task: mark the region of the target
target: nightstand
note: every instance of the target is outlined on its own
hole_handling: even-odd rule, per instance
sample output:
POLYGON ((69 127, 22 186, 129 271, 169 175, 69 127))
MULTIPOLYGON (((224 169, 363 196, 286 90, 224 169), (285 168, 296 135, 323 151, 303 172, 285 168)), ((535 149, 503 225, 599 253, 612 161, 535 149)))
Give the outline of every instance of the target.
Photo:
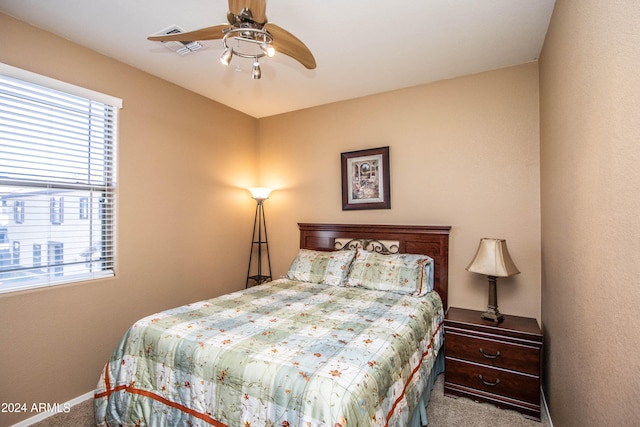
POLYGON ((496 324, 481 318, 481 312, 451 307, 445 318, 445 378, 444 391, 445 395, 465 396, 474 400, 492 403, 499 407, 518 411, 531 418, 540 421, 540 387, 541 357, 543 336, 536 319, 506 315, 503 322, 496 324))

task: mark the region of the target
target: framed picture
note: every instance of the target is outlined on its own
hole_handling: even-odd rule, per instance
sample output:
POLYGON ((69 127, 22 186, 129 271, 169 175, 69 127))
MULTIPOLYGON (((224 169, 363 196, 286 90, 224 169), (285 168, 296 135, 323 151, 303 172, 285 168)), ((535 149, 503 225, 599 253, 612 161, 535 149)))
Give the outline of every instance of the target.
POLYGON ((342 189, 342 210, 379 209, 390 209, 390 183, 389 160, 389 146, 357 151, 341 153, 342 189))

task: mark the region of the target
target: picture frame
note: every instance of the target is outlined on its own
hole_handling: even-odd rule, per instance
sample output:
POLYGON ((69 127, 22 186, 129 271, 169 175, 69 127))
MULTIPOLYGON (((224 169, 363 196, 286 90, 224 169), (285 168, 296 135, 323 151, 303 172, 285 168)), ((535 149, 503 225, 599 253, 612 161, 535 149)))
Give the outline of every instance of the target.
POLYGON ((391 209, 390 196, 389 146, 382 147, 341 153, 342 193, 342 210, 385 209, 391 209))

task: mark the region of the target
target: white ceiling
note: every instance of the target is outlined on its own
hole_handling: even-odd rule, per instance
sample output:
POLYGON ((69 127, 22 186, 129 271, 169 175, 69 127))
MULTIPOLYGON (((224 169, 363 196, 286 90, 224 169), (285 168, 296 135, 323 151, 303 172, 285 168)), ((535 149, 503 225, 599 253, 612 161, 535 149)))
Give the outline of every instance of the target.
POLYGON ((223 48, 221 40, 203 42, 205 48, 184 56, 174 53, 158 42, 150 42, 145 38, 175 24, 188 31, 226 22, 227 0, 0 0, 0 11, 258 118, 329 103, 528 62, 538 59, 554 6, 553 0, 268 0, 267 15, 269 21, 291 32, 305 43, 316 57, 317 69, 309 70, 283 54, 261 60, 262 80, 250 79, 251 60, 235 58, 227 68, 218 61, 223 48))

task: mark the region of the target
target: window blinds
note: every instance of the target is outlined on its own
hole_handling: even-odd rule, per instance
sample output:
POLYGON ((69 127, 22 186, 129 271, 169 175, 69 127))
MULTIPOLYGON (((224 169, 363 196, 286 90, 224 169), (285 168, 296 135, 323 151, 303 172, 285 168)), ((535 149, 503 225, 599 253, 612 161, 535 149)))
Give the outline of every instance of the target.
POLYGON ((117 117, 117 108, 101 102, 16 79, 12 77, 0 75, 0 292, 4 292, 115 275, 115 210, 116 178, 115 149, 117 117))

